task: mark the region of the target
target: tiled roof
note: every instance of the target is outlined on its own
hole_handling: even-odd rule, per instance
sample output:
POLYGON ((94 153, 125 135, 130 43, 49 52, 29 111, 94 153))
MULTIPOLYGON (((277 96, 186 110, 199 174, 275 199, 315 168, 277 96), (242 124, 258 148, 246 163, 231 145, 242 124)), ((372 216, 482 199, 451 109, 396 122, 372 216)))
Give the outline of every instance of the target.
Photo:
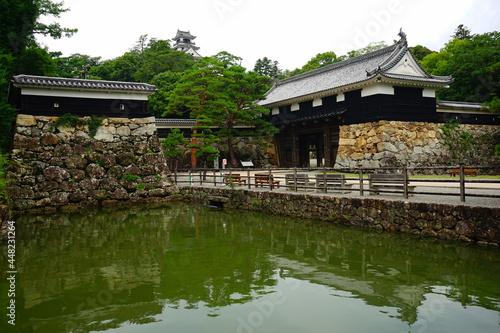
POLYGON ((282 80, 276 82, 274 86, 266 93, 266 99, 261 101, 260 104, 266 106, 282 103, 303 97, 305 98, 355 84, 370 80, 378 75, 391 79, 414 81, 425 83, 440 84, 444 85, 451 82, 452 78, 448 76, 433 76, 427 73, 420 66, 419 71, 426 74, 420 76, 391 73, 386 72, 394 67, 409 52, 406 41, 406 38, 402 38, 399 42, 394 45, 336 63, 282 80))
POLYGON ((437 106, 439 107, 446 108, 465 109, 469 109, 482 110, 483 108, 482 104, 480 103, 463 102, 451 101, 436 101, 437 106))
POLYGON ((195 125, 196 121, 195 119, 184 119, 166 118, 156 118, 155 121, 156 124, 169 125, 175 124, 178 125, 195 125))
POLYGON ((176 40, 181 38, 194 39, 197 37, 195 36, 193 36, 189 31, 185 31, 177 30, 177 32, 176 36, 172 39, 176 40))
POLYGON ((37 76, 29 75, 18 75, 13 77, 12 81, 13 85, 19 88, 26 87, 44 87, 86 90, 103 90, 124 91, 143 92, 154 93, 156 90, 154 85, 143 83, 108 81, 83 79, 37 76))

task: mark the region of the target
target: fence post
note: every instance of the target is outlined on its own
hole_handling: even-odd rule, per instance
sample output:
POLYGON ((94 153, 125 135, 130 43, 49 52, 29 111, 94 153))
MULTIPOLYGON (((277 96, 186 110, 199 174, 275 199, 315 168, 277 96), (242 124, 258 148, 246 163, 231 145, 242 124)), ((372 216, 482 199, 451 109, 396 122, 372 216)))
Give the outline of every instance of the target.
POLYGON ((408 178, 407 167, 405 166, 403 166, 403 180, 404 186, 403 184, 404 192, 404 199, 408 199, 408 178))
POLYGON ((174 177, 175 185, 178 185, 177 170, 176 168, 174 171, 174 177))
POLYGON ((192 186, 193 185, 192 170, 190 169, 188 173, 188 176, 189 186, 192 186))
POLYGON ((216 171, 214 168, 213 173, 214 188, 215 187, 217 187, 217 182, 216 171))
POLYGON ((251 182, 250 169, 247 169, 247 177, 248 185, 248 189, 251 189, 251 182))
POLYGON ((200 181, 200 186, 203 185, 203 173, 201 169, 200 170, 200 175, 199 173, 200 181))
POLYGON ((294 171, 294 191, 297 191, 297 169, 295 166, 294 171))
POLYGON ((323 178, 324 184, 323 183, 324 190, 325 195, 327 192, 327 184, 326 169, 324 165, 323 168, 323 178))
POLYGON ((273 189, 273 180, 271 170, 271 168, 269 168, 268 176, 270 188, 271 192, 273 189))
POLYGON ((364 195, 364 191, 363 176, 363 172, 361 167, 359 167, 359 181, 360 195, 362 196, 364 195))
POLYGON ((460 167, 460 200, 461 202, 465 202, 466 201, 465 196, 465 180, 464 165, 461 164, 460 167))

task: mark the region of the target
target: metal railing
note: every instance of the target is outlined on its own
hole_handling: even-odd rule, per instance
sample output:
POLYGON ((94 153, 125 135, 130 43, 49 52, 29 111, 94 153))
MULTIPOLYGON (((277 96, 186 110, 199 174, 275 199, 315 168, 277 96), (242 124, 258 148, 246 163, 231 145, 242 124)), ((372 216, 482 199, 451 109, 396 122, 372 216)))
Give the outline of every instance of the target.
POLYGON ((358 192, 361 197, 367 194, 398 194, 407 200, 410 195, 459 196, 461 202, 465 202, 467 197, 500 198, 500 178, 493 177, 489 179, 474 176, 477 174, 500 175, 500 166, 462 166, 410 167, 394 167, 342 169, 326 168, 280 168, 260 169, 256 168, 206 169, 197 169, 175 170, 173 175, 176 184, 183 186, 205 186, 256 189, 299 191, 315 191, 324 193, 353 192, 358 192), (372 174, 383 175, 402 175, 396 181, 392 180, 386 181, 392 186, 380 186, 376 188, 368 176, 372 174), (330 174, 343 175, 342 180, 346 183, 335 181, 329 182, 330 174), (309 181, 304 182, 304 173, 309 181), (444 177, 436 178, 432 175, 440 175, 444 177))

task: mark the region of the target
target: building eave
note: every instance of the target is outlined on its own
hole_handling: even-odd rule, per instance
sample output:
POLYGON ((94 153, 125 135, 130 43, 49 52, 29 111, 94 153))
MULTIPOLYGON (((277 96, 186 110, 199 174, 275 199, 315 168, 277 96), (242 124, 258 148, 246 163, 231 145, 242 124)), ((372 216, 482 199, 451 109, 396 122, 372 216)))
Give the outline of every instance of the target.
POLYGON ((20 89, 27 88, 57 90, 85 91, 114 92, 123 93, 144 94, 149 95, 153 94, 157 91, 154 85, 143 83, 111 81, 66 78, 25 75, 18 75, 13 77, 11 82, 13 86, 20 89))

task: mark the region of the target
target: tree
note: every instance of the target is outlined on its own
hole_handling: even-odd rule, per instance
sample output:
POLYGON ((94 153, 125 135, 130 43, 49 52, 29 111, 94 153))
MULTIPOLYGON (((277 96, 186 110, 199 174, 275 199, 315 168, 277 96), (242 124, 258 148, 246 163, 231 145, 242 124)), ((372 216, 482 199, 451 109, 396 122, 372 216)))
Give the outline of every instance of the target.
POLYGON ((177 168, 178 158, 184 154, 184 150, 178 148, 186 145, 188 142, 188 140, 184 139, 184 134, 179 130, 181 129, 174 128, 162 142, 163 151, 165 156, 173 160, 175 164, 175 168, 177 168))
POLYGON ((272 79, 277 78, 278 78, 278 76, 282 74, 278 61, 273 61, 270 59, 266 57, 257 60, 254 67, 254 71, 258 73, 258 74, 262 76, 266 76, 272 79))
POLYGON ((150 83, 156 86, 157 92, 149 97, 148 101, 149 110, 157 117, 163 117, 167 111, 170 97, 177 84, 180 80, 183 74, 179 72, 174 72, 168 71, 156 75, 149 83, 150 83))
POLYGON ((435 52, 421 45, 417 45, 413 47, 409 47, 409 49, 415 58, 419 61, 423 60, 426 56, 435 52))
POLYGON ((57 23, 44 23, 39 19, 51 16, 57 18, 69 9, 64 8, 62 3, 55 3, 49 0, 0 0, 0 48, 0 129, 0 150, 6 151, 10 139, 14 115, 14 108, 7 103, 7 93, 11 76, 18 74, 30 74, 49 75, 55 73, 56 69, 48 51, 37 44, 35 40, 35 34, 42 34, 57 38, 72 36, 78 29, 63 28, 57 23))
POLYGON ((91 68, 99 65, 100 57, 92 57, 88 55, 80 54, 79 53, 73 54, 67 57, 61 57, 61 52, 57 52, 52 54, 52 56, 56 64, 57 70, 57 76, 71 78, 73 78, 81 76, 82 71, 87 71, 91 68))
MULTIPOLYGON (((276 129, 262 119, 260 115, 267 114, 268 110, 258 105, 255 101, 263 99, 263 88, 268 81, 267 77, 259 75, 255 72, 246 72, 245 68, 238 65, 238 58, 223 51, 214 57, 201 58, 192 71, 187 71, 170 97, 169 108, 169 114, 176 113, 189 113, 190 117, 196 119, 196 125, 193 129, 193 137, 191 145, 193 156, 197 157, 201 154, 208 153, 213 156, 216 152, 211 145, 221 139, 227 139, 231 164, 236 167, 236 160, 232 143, 232 139, 241 132, 237 131, 237 126, 245 126, 244 135, 256 137, 263 140, 274 134, 276 129), (203 138, 202 142, 196 139, 203 138)), ((196 159, 192 159, 192 167, 196 167, 196 159)))
POLYGON ((437 92, 438 98, 446 100, 451 100, 484 103, 493 101, 495 97, 499 97, 500 81, 500 33, 497 31, 487 33, 478 35, 474 35, 469 39, 454 39, 448 42, 440 52, 427 55, 421 62, 422 67, 430 73, 436 75, 452 75, 455 80, 449 89, 442 89, 437 92))
POLYGON ((147 35, 142 35, 131 50, 117 58, 105 61, 90 70, 89 74, 91 78, 117 81, 138 82, 143 82, 150 83, 153 78, 157 75, 164 72, 182 72, 192 67, 195 61, 192 56, 180 51, 173 51, 170 46, 170 42, 166 40, 162 40, 154 38, 148 39, 147 35))
POLYGON ((460 24, 456 29, 454 33, 451 37, 453 39, 462 39, 460 40, 466 39, 470 40, 473 36, 468 28, 462 24, 460 24))
POLYGON ((373 42, 367 45, 366 47, 356 50, 348 51, 347 56, 343 56, 339 59, 344 60, 347 59, 345 58, 351 58, 365 54, 384 48, 388 46, 385 42, 381 41, 379 42, 373 42))
POLYGON ((309 71, 329 65, 334 63, 340 61, 337 56, 333 51, 329 51, 329 52, 320 53, 311 59, 302 67, 302 71, 305 72, 309 71))

